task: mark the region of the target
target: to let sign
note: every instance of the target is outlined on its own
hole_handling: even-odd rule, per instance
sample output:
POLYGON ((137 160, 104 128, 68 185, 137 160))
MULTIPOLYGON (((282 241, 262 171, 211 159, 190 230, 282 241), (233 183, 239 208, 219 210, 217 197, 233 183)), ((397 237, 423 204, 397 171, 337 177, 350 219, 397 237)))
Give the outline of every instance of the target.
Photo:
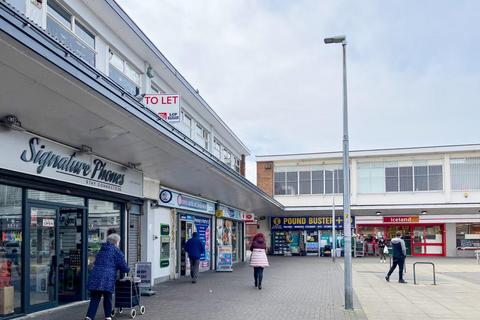
POLYGON ((395 217, 383 217, 383 222, 386 223, 419 223, 419 216, 399 216, 395 217))
POLYGON ((145 94, 144 101, 147 107, 156 114, 163 119, 168 122, 180 122, 180 95, 176 94, 145 94))

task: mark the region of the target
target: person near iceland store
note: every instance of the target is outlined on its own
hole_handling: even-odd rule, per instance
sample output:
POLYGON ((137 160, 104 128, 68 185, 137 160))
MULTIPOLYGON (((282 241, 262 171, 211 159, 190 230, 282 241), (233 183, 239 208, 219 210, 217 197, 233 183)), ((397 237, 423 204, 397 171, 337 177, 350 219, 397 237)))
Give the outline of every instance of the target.
POLYGON ((191 238, 186 242, 185 249, 189 256, 190 263, 191 269, 191 273, 192 283, 196 283, 197 281, 199 270, 199 266, 201 255, 205 253, 205 246, 199 237, 197 232, 193 232, 192 238, 191 238))
POLYGON ((385 278, 388 283, 391 275, 397 266, 398 264, 399 270, 399 283, 407 283, 403 278, 403 273, 404 265, 406 257, 406 248, 405 241, 401 238, 402 234, 401 232, 397 232, 395 238, 391 240, 392 247, 393 251, 393 262, 391 267, 386 277, 385 278))

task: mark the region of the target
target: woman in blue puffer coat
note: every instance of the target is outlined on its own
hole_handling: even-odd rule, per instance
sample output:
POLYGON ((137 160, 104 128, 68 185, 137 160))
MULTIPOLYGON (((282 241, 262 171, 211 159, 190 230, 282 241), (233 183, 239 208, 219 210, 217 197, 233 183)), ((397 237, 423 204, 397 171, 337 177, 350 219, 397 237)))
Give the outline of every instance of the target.
POLYGON ((111 320, 112 306, 112 296, 114 288, 118 269, 122 273, 128 273, 130 269, 127 265, 124 255, 119 248, 120 236, 114 233, 107 236, 107 242, 102 244, 102 247, 96 256, 94 265, 89 277, 89 281, 88 288, 91 294, 91 299, 85 320, 91 320, 95 318, 97 310, 101 297, 103 296, 103 303, 106 320, 111 320))

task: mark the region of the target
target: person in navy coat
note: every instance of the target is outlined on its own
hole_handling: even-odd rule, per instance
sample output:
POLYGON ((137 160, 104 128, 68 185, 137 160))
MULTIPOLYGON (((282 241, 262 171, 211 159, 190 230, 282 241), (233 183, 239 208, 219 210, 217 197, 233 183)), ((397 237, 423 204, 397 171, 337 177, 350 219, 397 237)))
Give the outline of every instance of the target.
POLYGON ((118 270, 122 273, 128 273, 130 270, 126 262, 124 254, 119 250, 120 237, 117 233, 112 233, 107 238, 107 242, 102 244, 101 248, 96 256, 93 268, 89 277, 88 290, 90 291, 91 299, 85 320, 94 320, 101 297, 103 296, 103 303, 106 320, 111 320, 112 306, 112 295, 113 293, 118 270))
POLYGON ((185 246, 185 250, 189 256, 191 273, 192 283, 196 283, 198 277, 199 269, 199 264, 201 256, 205 251, 205 246, 202 241, 201 241, 197 232, 194 232, 191 239, 188 240, 185 246))

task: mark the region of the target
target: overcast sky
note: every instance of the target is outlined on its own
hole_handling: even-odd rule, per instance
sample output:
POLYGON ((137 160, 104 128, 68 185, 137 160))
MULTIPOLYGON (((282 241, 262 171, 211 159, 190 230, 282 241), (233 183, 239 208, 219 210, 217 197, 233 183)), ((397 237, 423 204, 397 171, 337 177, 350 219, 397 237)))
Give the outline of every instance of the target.
MULTIPOLYGON (((347 53, 350 142, 351 149, 381 148, 472 143, 480 143, 480 40, 480 1, 444 0, 420 1, 416 0, 312 1, 264 0, 185 0, 117 0, 138 25, 233 130, 255 155, 342 150, 342 101, 341 46, 323 44, 323 37, 346 33, 348 40, 347 53)), ((253 178, 254 170, 248 175, 253 178)))

